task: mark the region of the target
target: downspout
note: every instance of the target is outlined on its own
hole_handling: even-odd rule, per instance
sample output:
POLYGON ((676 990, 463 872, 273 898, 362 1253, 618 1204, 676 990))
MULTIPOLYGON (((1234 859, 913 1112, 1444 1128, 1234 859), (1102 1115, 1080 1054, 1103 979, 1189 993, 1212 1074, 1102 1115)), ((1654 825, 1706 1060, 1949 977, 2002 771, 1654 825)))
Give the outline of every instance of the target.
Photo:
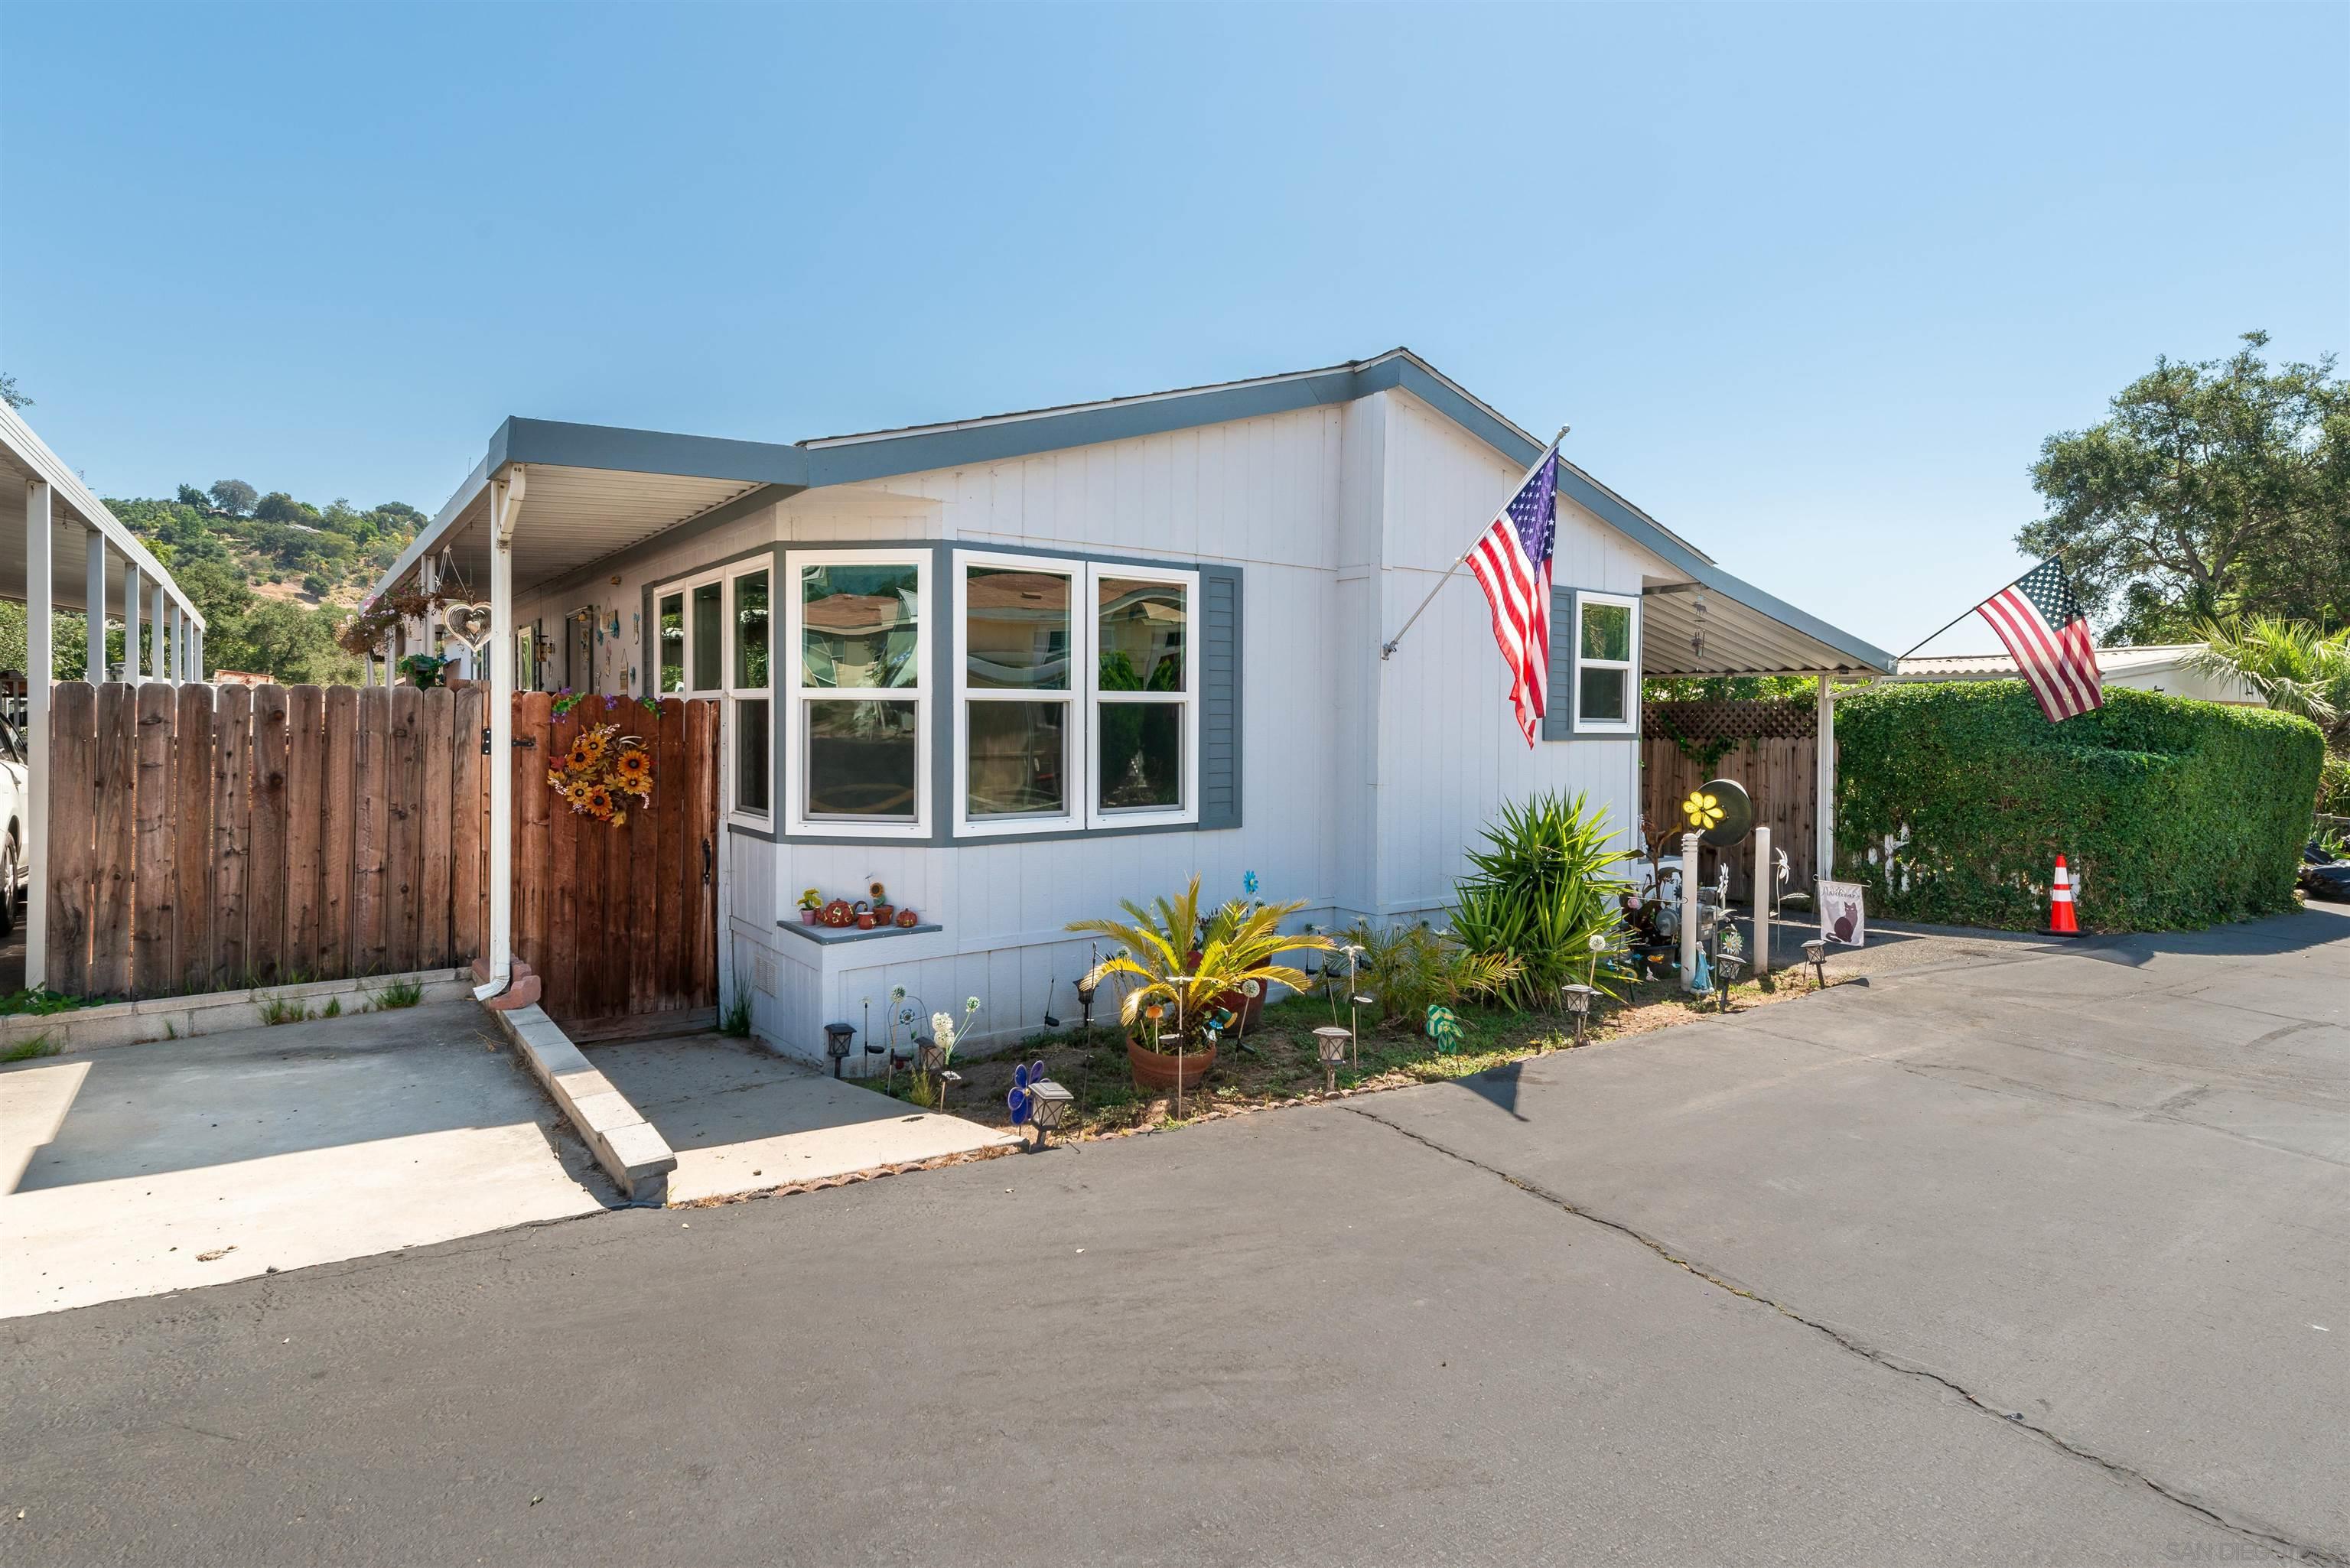
POLYGON ((512 704, 515 683, 511 540, 525 488, 525 470, 515 465, 508 479, 490 485, 492 554, 490 576, 491 637, 484 646, 489 666, 489 737, 490 772, 488 977, 473 993, 484 1002, 504 992, 512 982, 512 820, 513 809, 512 704))

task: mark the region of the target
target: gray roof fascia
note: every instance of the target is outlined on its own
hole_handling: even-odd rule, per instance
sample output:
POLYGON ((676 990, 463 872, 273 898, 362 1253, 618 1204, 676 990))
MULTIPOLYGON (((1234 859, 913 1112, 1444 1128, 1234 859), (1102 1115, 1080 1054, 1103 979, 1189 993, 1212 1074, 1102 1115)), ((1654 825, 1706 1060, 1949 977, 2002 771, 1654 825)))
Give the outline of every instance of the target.
MULTIPOLYGON (((688 475, 800 489, 864 483, 1343 403, 1390 389, 1404 389, 1506 457, 1530 465, 1544 448, 1537 440, 1403 348, 1378 357, 1310 372, 897 434, 828 439, 820 444, 765 442, 511 417, 494 434, 483 462, 378 584, 390 585, 430 551, 494 473, 511 462, 688 475)), ((1603 521, 1703 585, 1876 668, 1891 670, 1891 657, 1722 571, 1712 560, 1573 463, 1562 461, 1559 491, 1603 521)))

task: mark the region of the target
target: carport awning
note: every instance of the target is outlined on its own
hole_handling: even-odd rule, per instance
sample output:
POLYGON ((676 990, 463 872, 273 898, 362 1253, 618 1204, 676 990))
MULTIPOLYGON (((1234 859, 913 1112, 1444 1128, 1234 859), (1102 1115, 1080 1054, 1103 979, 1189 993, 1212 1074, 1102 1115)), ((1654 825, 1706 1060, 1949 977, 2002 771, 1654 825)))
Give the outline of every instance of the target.
POLYGON ((29 544, 26 531, 27 482, 46 483, 50 486, 49 602, 52 610, 88 611, 88 540, 93 534, 103 539, 119 590, 120 566, 137 566, 144 590, 161 586, 166 598, 200 628, 204 619, 149 551, 14 410, 0 404, 0 467, 14 482, 0 484, 0 599, 28 601, 32 596, 27 579, 29 544))
POLYGON ((1888 674, 1895 668, 1894 657, 1706 563, 1686 559, 1679 563, 1692 575, 1689 582, 1649 587, 1643 598, 1642 675, 1651 678, 1827 674, 1857 678, 1888 674))

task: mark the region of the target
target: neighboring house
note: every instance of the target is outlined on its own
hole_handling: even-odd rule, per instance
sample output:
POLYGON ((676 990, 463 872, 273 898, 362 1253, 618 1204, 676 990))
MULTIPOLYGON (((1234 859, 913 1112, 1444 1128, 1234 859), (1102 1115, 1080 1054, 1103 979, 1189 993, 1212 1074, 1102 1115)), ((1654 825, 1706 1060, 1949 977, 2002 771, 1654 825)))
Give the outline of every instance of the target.
POLYGON ((510 529, 511 603, 499 631, 523 688, 708 696, 725 704, 720 956, 729 997, 748 993, 758 1034, 802 1055, 821 1054, 822 1024, 901 983, 936 1006, 984 997, 983 1032, 1011 1036, 1076 1008, 1069 989, 1092 952, 1065 924, 1177 890, 1196 871, 1209 898, 1305 901, 1298 924, 1440 916, 1480 832, 1503 801, 1549 789, 1585 793, 1627 840, 1638 825, 1641 675, 1886 672, 1889 656, 1750 587, 1578 468, 1560 486, 1549 718, 1532 749, 1516 732, 1482 595, 1464 569, 1387 660, 1380 647, 1503 505, 1543 444, 1406 350, 1322 370, 1012 415, 784 445, 509 419, 465 484, 376 588, 457 584, 496 606, 493 514, 510 529), (829 943, 800 925, 793 902, 804 887, 855 898, 874 880, 940 929, 829 943))
MULTIPOLYGON (((2241 705, 2266 705, 2260 694, 2238 678, 2200 673, 2191 667, 2192 657, 2207 650, 2208 643, 2099 648, 2095 651, 2103 686, 2127 688, 2198 700, 2241 705)), ((1898 672, 1886 678, 1889 681, 1911 683, 2018 679, 2018 670, 2012 656, 2002 654, 1911 657, 1899 659, 1898 672)))

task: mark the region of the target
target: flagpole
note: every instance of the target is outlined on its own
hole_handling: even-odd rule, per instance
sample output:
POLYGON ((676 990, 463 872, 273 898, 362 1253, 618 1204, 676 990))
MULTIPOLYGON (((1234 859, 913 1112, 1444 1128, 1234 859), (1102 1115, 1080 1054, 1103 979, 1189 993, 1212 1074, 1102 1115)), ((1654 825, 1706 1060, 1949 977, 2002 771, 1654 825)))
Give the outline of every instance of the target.
MULTIPOLYGON (((1463 563, 1484 535, 1485 528, 1481 528, 1469 545, 1456 557, 1394 637, 1383 643, 1379 653, 1383 662, 1388 659, 1427 607, 1463 563)), ((1571 427, 1563 425, 1553 441, 1528 469, 1510 493, 1513 498, 1542 467, 1543 463, 1554 458, 1571 427)))
POLYGON ((1990 596, 1965 610, 1940 628, 1913 646, 1910 649, 1897 657, 1896 660, 1897 670, 1899 662, 1916 653, 1918 649, 1963 621, 1970 616, 1976 614, 1982 606, 2022 581, 2023 577, 2030 575, 2030 570, 2036 570, 2045 562, 2037 564, 2024 574, 2021 574, 2016 579, 2012 579, 2009 585, 2004 585, 2000 590, 1995 590, 1993 595, 1990 596))

